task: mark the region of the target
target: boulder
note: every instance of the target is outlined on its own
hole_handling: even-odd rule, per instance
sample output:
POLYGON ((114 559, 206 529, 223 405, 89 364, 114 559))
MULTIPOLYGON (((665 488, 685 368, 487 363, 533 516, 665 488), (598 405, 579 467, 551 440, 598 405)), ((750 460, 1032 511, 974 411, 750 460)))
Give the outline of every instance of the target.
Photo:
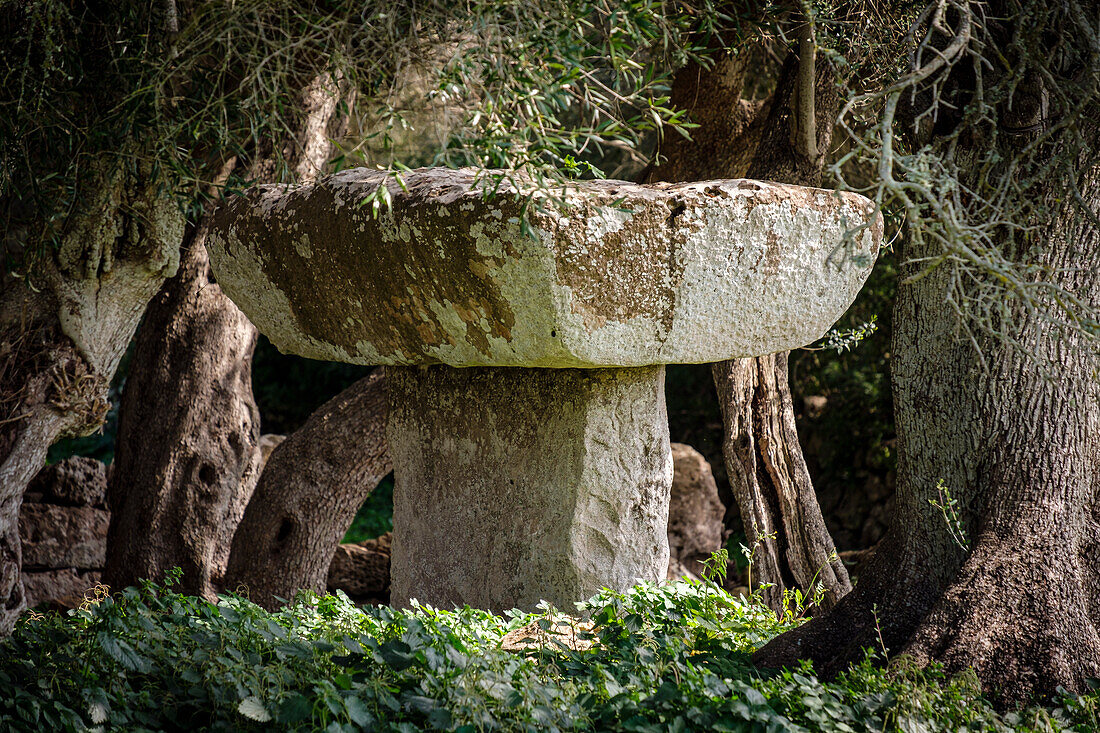
POLYGON ((83 571, 71 568, 30 572, 24 572, 22 577, 27 601, 27 607, 31 608, 44 603, 65 608, 77 607, 83 601, 86 592, 100 582, 101 572, 97 570, 83 571))
POLYGON ((278 434, 262 434, 259 440, 259 448, 261 452, 261 456, 259 470, 261 471, 268 460, 271 454, 281 443, 285 441, 287 436, 278 434))
POLYGON ((667 532, 670 551, 669 577, 677 577, 686 574, 690 577, 701 577, 704 562, 713 552, 722 548, 725 541, 723 518, 726 509, 719 498, 717 487, 710 465, 700 453, 690 446, 672 442, 671 447, 674 465, 667 532))
POLYGON ((389 602, 390 578, 391 534, 388 533, 378 538, 360 543, 339 545, 330 565, 327 580, 327 588, 330 592, 341 590, 355 601, 385 604, 389 602))

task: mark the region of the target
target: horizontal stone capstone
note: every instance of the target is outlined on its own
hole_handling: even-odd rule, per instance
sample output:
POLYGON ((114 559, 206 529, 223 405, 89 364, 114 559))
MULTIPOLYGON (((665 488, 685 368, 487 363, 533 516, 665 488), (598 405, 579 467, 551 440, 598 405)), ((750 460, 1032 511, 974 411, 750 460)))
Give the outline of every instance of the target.
POLYGON ((401 182, 383 172, 364 169, 347 170, 302 186, 264 185, 228 201, 216 215, 207 241, 217 282, 279 349, 311 358, 363 364, 481 366, 596 367, 708 362, 766 354, 802 346, 821 337, 849 306, 871 270, 882 239, 882 225, 871 201, 857 194, 747 180, 643 185, 610 180, 570 182, 565 189, 539 188, 523 177, 490 170, 426 168, 404 173, 401 182), (371 197, 385 184, 392 204, 375 215, 371 197))

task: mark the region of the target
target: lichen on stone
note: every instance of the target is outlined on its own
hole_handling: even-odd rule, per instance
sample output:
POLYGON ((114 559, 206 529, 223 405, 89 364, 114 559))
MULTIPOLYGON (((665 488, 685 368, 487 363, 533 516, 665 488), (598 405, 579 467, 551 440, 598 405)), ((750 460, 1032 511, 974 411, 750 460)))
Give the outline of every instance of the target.
POLYGON ((362 169, 342 172, 302 187, 261 186, 223 207, 210 237, 211 260, 223 288, 280 348, 312 357, 362 363, 590 367, 717 361, 793 348, 817 339, 845 311, 869 272, 882 234, 872 203, 857 195, 752 181, 641 185, 618 181, 572 181, 564 191, 544 191, 520 178, 498 180, 493 171, 422 169, 405 174, 403 188, 382 172, 362 169), (380 185, 388 185, 392 207, 376 218, 365 204, 380 185), (833 253, 844 243, 848 226, 871 224, 847 243, 860 255, 837 264, 833 253))

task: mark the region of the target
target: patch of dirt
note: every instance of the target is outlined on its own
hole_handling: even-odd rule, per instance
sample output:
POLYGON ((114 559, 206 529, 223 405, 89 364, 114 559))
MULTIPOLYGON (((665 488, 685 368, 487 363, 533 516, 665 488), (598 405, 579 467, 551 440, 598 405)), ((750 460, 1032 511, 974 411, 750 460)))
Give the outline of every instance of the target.
POLYGON ((559 618, 548 624, 545 630, 538 621, 534 621, 505 635, 501 641, 500 648, 505 651, 522 652, 547 648, 566 648, 577 651, 588 650, 594 646, 594 641, 585 635, 593 633, 593 624, 589 621, 584 621, 567 616, 559 618))

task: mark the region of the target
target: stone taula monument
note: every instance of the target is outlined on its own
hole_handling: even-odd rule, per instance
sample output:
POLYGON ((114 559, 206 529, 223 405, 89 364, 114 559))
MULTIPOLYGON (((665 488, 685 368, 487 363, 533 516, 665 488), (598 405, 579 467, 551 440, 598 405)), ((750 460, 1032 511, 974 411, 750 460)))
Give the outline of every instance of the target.
POLYGON ((820 338, 850 305, 873 266, 883 235, 873 202, 856 194, 746 180, 646 185, 604 180, 570 182, 566 188, 539 188, 521 176, 495 171, 433 169, 404 173, 402 184, 379 170, 351 169, 300 187, 261 185, 222 206, 208 241, 212 264, 221 287, 279 349, 311 358, 387 366, 390 411, 388 437, 395 471, 392 603, 406 606, 411 598, 438 606, 462 604, 491 609, 533 608, 542 598, 567 611, 603 586, 618 588, 663 577, 668 559, 666 526, 673 467, 664 399, 664 364, 713 362, 797 348, 820 338), (381 184, 387 186, 393 205, 376 216, 368 202, 381 184))

